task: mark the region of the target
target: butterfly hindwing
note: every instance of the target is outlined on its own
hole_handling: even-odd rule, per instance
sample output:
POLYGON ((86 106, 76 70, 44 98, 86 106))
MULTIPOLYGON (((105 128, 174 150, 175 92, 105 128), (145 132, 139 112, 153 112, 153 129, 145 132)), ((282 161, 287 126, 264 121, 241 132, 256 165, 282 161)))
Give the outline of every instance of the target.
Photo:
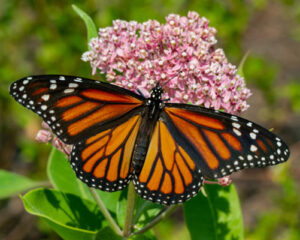
POLYGON ((203 183, 203 177, 199 168, 183 148, 175 140, 170 133, 165 123, 159 120, 156 124, 150 143, 143 166, 139 174, 135 175, 134 183, 137 193, 147 200, 167 205, 183 202, 197 194, 203 183))
POLYGON ((280 163, 286 161, 289 156, 289 151, 287 145, 278 137, 266 129, 254 123, 239 117, 225 113, 192 105, 167 103, 162 116, 175 140, 183 144, 187 152, 201 169, 205 177, 214 179, 222 177, 244 168, 263 167, 280 163))
POLYGON ((120 190, 127 186, 128 182, 132 176, 132 153, 139 128, 141 120, 141 115, 136 115, 119 125, 101 132, 78 143, 73 146, 70 158, 71 164, 78 178, 90 186, 96 188, 106 191, 115 191, 120 190))
POLYGON ((98 81, 71 76, 51 75, 42 75, 24 78, 17 81, 11 85, 10 90, 11 95, 20 103, 29 109, 40 115, 43 119, 51 128, 54 133, 63 141, 69 144, 73 144, 98 132, 112 127, 125 121, 132 115, 141 110, 140 106, 143 104, 143 97, 125 89, 109 84, 98 81))

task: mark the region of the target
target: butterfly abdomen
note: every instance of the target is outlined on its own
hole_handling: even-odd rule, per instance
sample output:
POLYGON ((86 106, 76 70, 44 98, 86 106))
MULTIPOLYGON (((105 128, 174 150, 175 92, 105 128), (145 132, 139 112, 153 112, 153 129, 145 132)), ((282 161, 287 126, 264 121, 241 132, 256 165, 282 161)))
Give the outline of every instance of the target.
POLYGON ((149 106, 146 110, 144 114, 145 114, 139 130, 139 132, 136 140, 135 147, 132 158, 132 162, 135 172, 138 173, 140 172, 146 157, 149 146, 154 129, 156 123, 159 116, 159 115, 156 110, 155 114, 152 114, 151 107, 149 106))

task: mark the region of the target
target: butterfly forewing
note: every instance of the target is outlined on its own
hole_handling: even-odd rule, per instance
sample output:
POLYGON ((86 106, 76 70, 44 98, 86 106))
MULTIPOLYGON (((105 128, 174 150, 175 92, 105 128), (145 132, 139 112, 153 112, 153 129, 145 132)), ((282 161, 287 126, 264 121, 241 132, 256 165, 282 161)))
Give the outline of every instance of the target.
POLYGON ((204 175, 209 178, 219 178, 230 174, 243 168, 262 167, 278 164, 287 160, 289 156, 289 150, 285 143, 278 137, 266 129, 254 123, 239 117, 221 112, 196 106, 181 104, 166 104, 162 117, 166 123, 175 140, 183 145, 187 152, 201 169, 204 175))
POLYGON ((10 90, 11 95, 20 103, 41 116, 59 138, 66 143, 73 144, 96 133, 120 124, 125 121, 127 121, 129 117, 142 111, 140 107, 143 103, 144 98, 132 92, 116 86, 93 80, 70 76, 48 75, 43 76, 34 76, 21 79, 11 85, 10 90))
POLYGON ((176 141, 172 136, 165 123, 161 121, 157 121, 150 143, 143 167, 138 175, 135 175, 134 183, 136 190, 143 198, 159 203, 168 205, 183 202, 197 194, 203 182, 203 177, 200 169, 186 152, 176 141))

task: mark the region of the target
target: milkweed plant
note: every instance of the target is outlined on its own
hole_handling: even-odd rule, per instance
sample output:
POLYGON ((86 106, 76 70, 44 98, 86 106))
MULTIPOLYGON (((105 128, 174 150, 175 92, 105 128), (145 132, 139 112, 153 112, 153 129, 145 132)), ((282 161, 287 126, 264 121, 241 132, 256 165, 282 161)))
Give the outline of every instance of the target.
MULTIPOLYGON (((169 98, 171 102, 190 103, 235 114, 245 111, 249 106, 245 101, 251 94, 250 90, 246 88, 241 69, 228 62, 223 50, 216 47, 216 29, 210 26, 207 19, 199 16, 197 12, 188 12, 187 16, 180 16, 176 14, 169 14, 163 24, 155 20, 140 23, 133 21, 114 20, 111 27, 101 28, 97 31, 93 22, 89 16, 74 5, 74 9, 84 21, 87 27, 88 37, 88 50, 82 54, 82 61, 91 63, 92 74, 100 73, 104 80, 134 91, 140 90, 146 97, 157 82, 164 86, 164 98, 169 98)), ((111 193, 92 189, 77 179, 66 157, 70 154, 72 146, 65 145, 61 140, 52 134, 48 125, 43 123, 43 129, 38 132, 36 139, 41 142, 52 142, 53 148, 48 161, 47 172, 51 187, 46 189, 43 182, 39 182, 14 174, 3 171, 0 172, 0 178, 5 179, 7 183, 15 182, 3 187, 1 197, 8 197, 20 192, 29 191, 21 197, 25 208, 30 214, 37 215, 48 223, 50 227, 64 239, 114 239, 156 239, 152 228, 179 207, 183 207, 185 223, 192 239, 243 239, 243 229, 242 216, 238 197, 234 186, 228 176, 220 179, 216 182, 208 181, 196 197, 182 204, 165 206, 146 201, 137 196, 131 184, 128 189, 111 193)))

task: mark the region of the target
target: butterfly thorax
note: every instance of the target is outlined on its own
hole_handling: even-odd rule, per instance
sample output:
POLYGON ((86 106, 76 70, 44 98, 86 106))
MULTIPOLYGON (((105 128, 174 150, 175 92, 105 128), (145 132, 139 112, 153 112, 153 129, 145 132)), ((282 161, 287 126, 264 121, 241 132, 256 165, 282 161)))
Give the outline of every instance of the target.
POLYGON ((150 96, 147 100, 146 105, 150 106, 149 107, 149 114, 148 116, 151 120, 154 116, 156 111, 157 113, 158 111, 158 110, 163 108, 163 104, 162 97, 163 91, 162 87, 158 84, 151 90, 150 95, 150 96))

